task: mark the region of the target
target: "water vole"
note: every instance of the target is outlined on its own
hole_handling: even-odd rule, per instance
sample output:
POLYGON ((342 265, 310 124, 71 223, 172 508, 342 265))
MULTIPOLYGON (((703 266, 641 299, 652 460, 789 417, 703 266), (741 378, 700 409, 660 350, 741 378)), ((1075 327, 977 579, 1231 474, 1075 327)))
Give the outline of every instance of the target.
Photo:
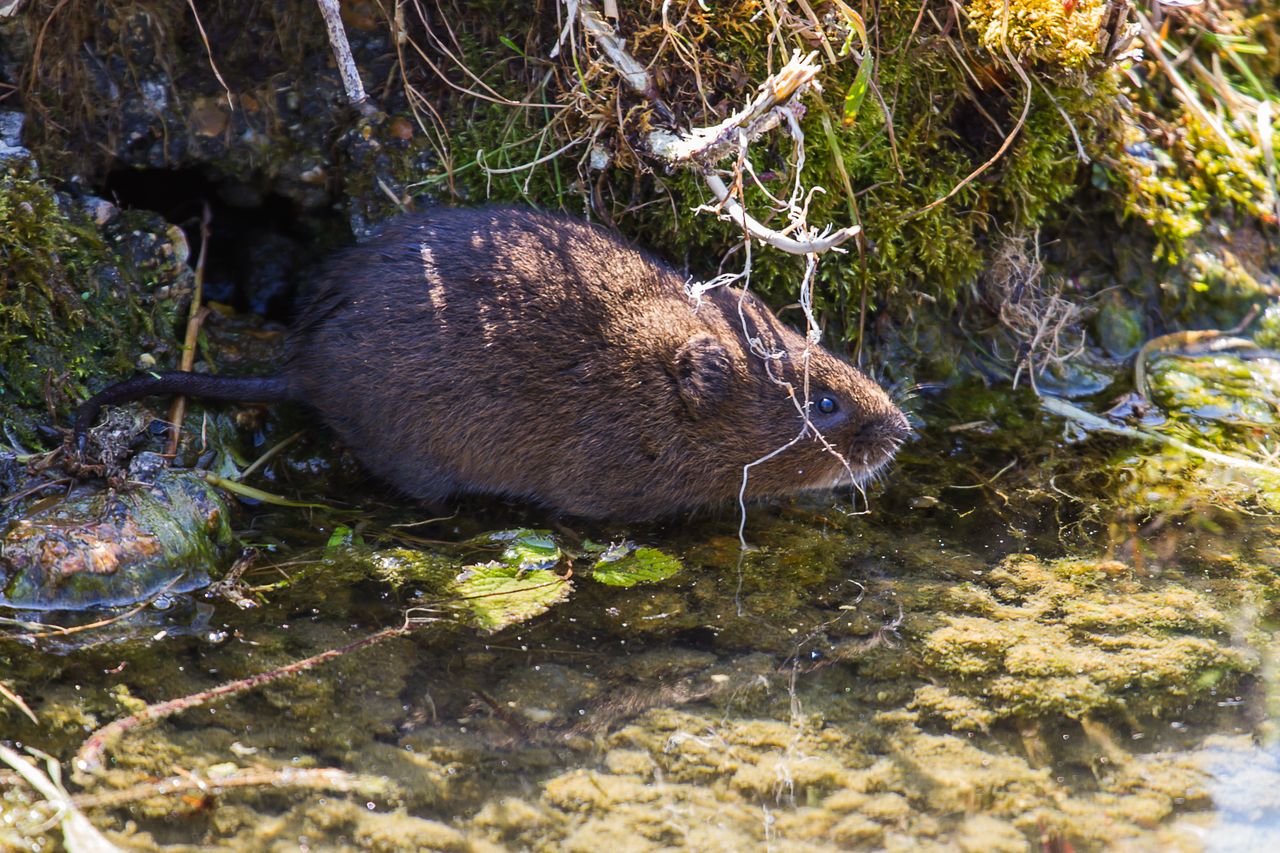
POLYGON ((746 497, 778 496, 865 480, 890 459, 908 432, 907 420, 875 382, 781 323, 757 298, 727 287, 711 291, 695 304, 685 293, 684 276, 602 228, 567 218, 512 208, 442 209, 397 218, 372 240, 336 255, 324 268, 289 333, 285 369, 276 377, 234 378, 181 373, 141 376, 108 388, 85 403, 77 414, 76 433, 81 437, 103 405, 155 394, 179 394, 249 401, 298 400, 312 407, 374 473, 410 496, 435 501, 456 493, 485 493, 527 499, 576 516, 642 520, 735 499, 747 464, 769 457, 750 468, 746 497))

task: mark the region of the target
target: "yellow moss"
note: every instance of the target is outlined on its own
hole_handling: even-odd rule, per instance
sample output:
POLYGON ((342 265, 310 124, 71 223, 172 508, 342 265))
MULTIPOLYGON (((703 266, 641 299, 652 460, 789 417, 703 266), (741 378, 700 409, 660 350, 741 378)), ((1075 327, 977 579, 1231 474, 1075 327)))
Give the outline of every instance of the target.
POLYGON ((884 829, 881 825, 858 814, 854 814, 846 817, 834 826, 830 833, 830 839, 838 844, 865 847, 873 847, 879 845, 883 839, 884 829))
POLYGON ((926 713, 942 717, 954 730, 985 730, 997 720, 997 715, 990 709, 972 698, 956 694, 944 687, 937 685, 925 685, 916 690, 910 706, 926 713))
POLYGON ((1060 0, 971 0, 964 7, 970 18, 970 28, 976 32, 983 47, 997 57, 1004 56, 1004 45, 1017 57, 1070 68, 1080 67, 1095 55, 1098 32, 1107 6, 1106 0, 1081 0, 1077 3, 1060 0))

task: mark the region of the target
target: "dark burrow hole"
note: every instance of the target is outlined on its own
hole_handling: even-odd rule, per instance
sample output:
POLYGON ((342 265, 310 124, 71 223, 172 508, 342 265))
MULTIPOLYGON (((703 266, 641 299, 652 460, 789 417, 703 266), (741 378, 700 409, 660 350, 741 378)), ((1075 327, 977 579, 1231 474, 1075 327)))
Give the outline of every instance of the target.
POLYGON ((191 265, 195 264, 200 249, 202 213, 206 202, 211 210, 210 239, 205 267, 204 300, 228 304, 240 312, 251 312, 282 323, 289 319, 298 287, 309 268, 335 248, 353 240, 345 218, 338 209, 303 210, 288 198, 239 181, 220 179, 202 168, 136 170, 123 168, 109 173, 99 194, 123 208, 152 210, 183 230, 191 249, 191 265))

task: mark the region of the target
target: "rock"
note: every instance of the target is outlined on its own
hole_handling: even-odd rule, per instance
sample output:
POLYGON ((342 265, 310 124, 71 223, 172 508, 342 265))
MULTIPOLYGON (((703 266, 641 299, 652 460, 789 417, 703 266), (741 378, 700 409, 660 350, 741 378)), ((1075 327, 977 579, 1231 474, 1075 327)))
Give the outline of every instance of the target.
MULTIPOLYGON (((162 592, 180 593, 204 586, 219 567, 223 550, 232 540, 224 499, 195 472, 161 469, 152 484, 118 490, 81 486, 68 495, 38 499, 6 529, 0 542, 0 605, 35 610, 73 610, 133 604, 162 592)), ((141 454, 135 462, 145 461, 151 454, 141 454)))
MULTIPOLYGON (((0 160, 15 158, 25 159, 30 158, 31 152, 21 144, 21 133, 25 118, 22 112, 8 110, 0 111, 0 160)), ((0 15, 4 14, 0 7, 0 15)))

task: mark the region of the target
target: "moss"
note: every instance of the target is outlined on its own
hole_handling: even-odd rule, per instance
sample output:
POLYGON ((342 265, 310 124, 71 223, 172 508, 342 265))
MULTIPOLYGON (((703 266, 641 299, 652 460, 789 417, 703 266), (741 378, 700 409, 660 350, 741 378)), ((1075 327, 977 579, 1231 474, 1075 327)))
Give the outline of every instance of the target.
POLYGON ((157 362, 172 353, 177 311, 190 288, 191 274, 186 265, 186 244, 180 232, 147 215, 120 216, 100 229, 78 211, 72 198, 55 193, 28 165, 8 163, 0 173, 0 271, 0 418, 15 428, 21 441, 34 441, 33 419, 47 417, 46 396, 62 418, 85 395, 91 381, 128 374, 140 354, 148 351, 157 362))
POLYGON ((0 254, 0 353, 4 353, 3 373, 6 402, 33 405, 40 402, 47 365, 40 365, 30 352, 46 345, 61 332, 73 335, 85 328, 90 302, 99 295, 90 283, 95 261, 102 256, 104 246, 96 231, 82 222, 73 222, 61 207, 55 193, 37 177, 32 166, 8 161, 0 172, 0 254))
POLYGON ((1058 0, 968 0, 964 7, 969 19, 969 26, 977 35, 982 46, 993 55, 1000 55, 1006 45, 1015 56, 1068 68, 1078 68, 1094 57, 1098 49, 1098 32, 1108 5, 1106 0, 1085 0, 1081 2, 1063 3, 1058 0))
MULTIPOLYGON (((875 250, 825 258, 819 268, 816 304, 832 333, 853 340, 863 325, 863 304, 905 319, 920 308, 919 293, 947 308, 955 303, 983 266, 985 234, 992 217, 1031 229, 1045 221, 1074 189, 1079 163, 1074 135, 1087 140, 1107 117, 1114 84, 1109 74, 1042 75, 1034 90, 1028 122, 1004 160, 982 180, 969 183, 950 201, 922 213, 920 209, 949 192, 996 150, 1002 139, 981 115, 990 114, 1006 134, 1013 129, 1021 99, 1000 92, 1013 91, 1002 54, 954 52, 943 37, 914 35, 918 3, 883 4, 878 11, 877 87, 892 109, 892 128, 875 98, 868 96, 851 127, 843 121, 843 99, 857 72, 856 62, 829 63, 820 77, 825 94, 808 96, 802 125, 806 142, 805 184, 826 187, 811 198, 809 222, 861 223, 875 250), (969 74, 988 74, 989 88, 975 90, 969 74)), ((630 153, 630 135, 642 131, 648 118, 616 126, 597 111, 558 113, 554 132, 544 132, 550 114, 471 101, 466 120, 452 138, 455 167, 431 180, 434 187, 449 187, 467 199, 519 200, 602 216, 702 277, 713 274, 722 255, 741 238, 732 224, 691 210, 710 199, 700 180, 689 172, 653 174, 630 153), (585 168, 581 146, 541 166, 490 176, 473 159, 480 150, 490 168, 516 168, 600 124, 606 129, 595 142, 611 155, 611 165, 599 173, 585 168)), ((699 64, 698 89, 684 86, 687 69, 670 53, 654 9, 624 15, 633 52, 644 63, 663 50, 661 89, 686 124, 715 124, 729 107, 745 101, 768 72, 773 25, 760 3, 740 2, 691 11, 685 32, 699 64), (721 106, 711 109, 695 92, 711 94, 721 106)), ((556 83, 536 89, 540 70, 522 67, 510 49, 477 40, 465 60, 470 68, 501 68, 487 81, 511 97, 557 98, 556 83)), ((752 286, 780 304, 794 300, 804 261, 767 249, 755 252, 752 286)), ((773 133, 752 146, 756 171, 769 173, 775 193, 790 185, 790 142, 773 133)), ((583 94, 576 79, 560 79, 560 96, 602 99, 611 96, 612 72, 593 66, 583 94)), ((767 218, 768 200, 756 188, 748 189, 748 205, 767 218)), ((555 36, 538 22, 529 21, 530 40, 555 36)), ((1103 4, 1092 4, 1073 17, 1080 25, 1103 4)), ((826 36, 839 45, 844 31, 828 22, 826 36)))

